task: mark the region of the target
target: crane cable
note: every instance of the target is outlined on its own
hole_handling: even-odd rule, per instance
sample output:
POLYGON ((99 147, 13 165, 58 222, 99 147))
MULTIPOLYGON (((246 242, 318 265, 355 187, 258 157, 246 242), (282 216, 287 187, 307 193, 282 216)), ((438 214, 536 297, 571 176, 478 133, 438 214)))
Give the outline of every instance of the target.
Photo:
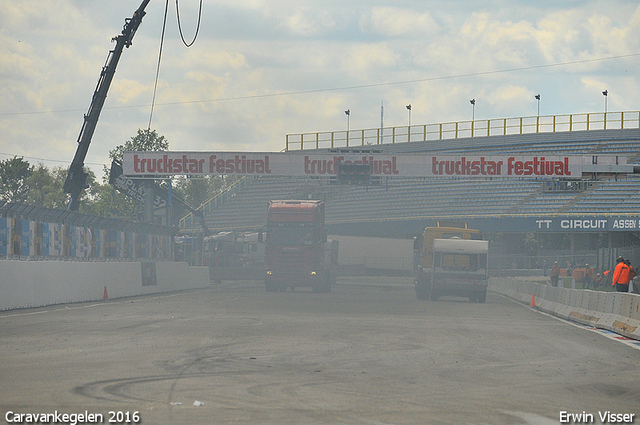
POLYGON ((201 20, 201 14, 202 10, 203 0, 200 0, 199 8, 197 25, 195 33, 193 39, 190 43, 187 43, 184 38, 180 19, 180 15, 178 3, 178 0, 176 0, 176 10, 178 26, 179 31, 182 41, 187 48, 191 47, 194 43, 199 33, 200 26, 201 20))
POLYGON ((157 83, 158 85, 160 67, 163 48, 164 39, 167 19, 169 0, 166 0, 164 16, 161 38, 160 45, 158 60, 157 65, 156 74, 152 99, 150 115, 149 120, 148 127, 147 131, 150 132, 153 113, 154 109, 157 90, 157 83))
MULTIPOLYGON (((169 0, 166 0, 160 46, 155 79, 148 127, 147 131, 150 132, 157 91, 162 53, 165 35, 168 11, 169 0)), ((182 30, 179 11, 178 0, 176 0, 176 11, 179 31, 182 41, 188 49, 194 44, 199 33, 203 0, 200 0, 198 19, 196 30, 193 40, 189 43, 185 41, 182 30)))

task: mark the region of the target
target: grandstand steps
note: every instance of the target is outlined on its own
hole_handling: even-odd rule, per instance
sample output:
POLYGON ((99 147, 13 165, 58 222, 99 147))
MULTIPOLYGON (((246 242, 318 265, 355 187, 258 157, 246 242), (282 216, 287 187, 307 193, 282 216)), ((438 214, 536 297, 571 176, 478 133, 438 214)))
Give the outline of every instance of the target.
MULTIPOLYGON (((205 218, 205 223, 207 220, 207 216, 213 215, 216 210, 231 199, 241 190, 250 185, 253 179, 244 176, 237 181, 221 189, 215 196, 204 202, 196 209, 201 210, 205 218)), ((192 213, 189 213, 181 219, 181 228, 200 229, 200 227, 197 220, 192 213)))
POLYGON ((309 199, 322 200, 327 204, 348 190, 348 187, 342 185, 326 184, 326 181, 315 179, 317 180, 308 180, 294 190, 291 199, 309 199))
POLYGON ((210 213, 205 214, 205 220, 210 231, 227 231, 231 230, 244 231, 256 230, 266 223, 266 214, 269 201, 275 199, 301 199, 306 179, 282 177, 253 178, 250 184, 237 191, 210 213))
POLYGON ((588 155, 595 155, 599 152, 600 152, 603 147, 606 146, 607 143, 603 141, 597 145, 587 152, 588 155))
MULTIPOLYGON (((640 175, 628 175, 600 181, 583 191, 557 188, 553 190, 554 181, 542 179, 391 178, 378 185, 368 186, 329 184, 327 180, 304 177, 280 177, 276 176, 252 178, 250 184, 226 195, 204 212, 210 230, 247 230, 259 228, 265 224, 268 201, 275 199, 320 199, 326 203, 326 221, 334 230, 351 234, 357 231, 363 234, 376 235, 408 234, 407 229, 428 225, 433 218, 455 215, 498 221, 503 214, 546 217, 554 214, 583 215, 606 214, 640 215, 640 175)), ((640 129, 598 130, 466 138, 380 145, 374 146, 387 154, 488 155, 524 155, 547 156, 572 155, 617 155, 631 163, 640 161, 640 129)), ((187 223, 194 233, 200 230, 197 223, 187 223)))
POLYGON ((627 158, 627 163, 632 164, 638 164, 636 163, 640 162, 640 149, 638 152, 632 155, 629 155, 627 158))
POLYGON ((518 212, 522 207, 530 201, 531 201, 536 197, 541 194, 542 194, 543 190, 541 187, 539 190, 533 192, 519 200, 518 202, 508 209, 505 213, 508 214, 514 214, 518 212))
POLYGON ((444 140, 430 140, 406 143, 398 143, 390 145, 376 145, 376 148, 381 149, 388 153, 418 153, 429 152, 435 154, 450 154, 465 155, 480 154, 506 155, 523 154, 548 155, 623 155, 640 159, 639 143, 640 137, 640 127, 631 129, 605 130, 570 131, 550 133, 536 133, 495 136, 481 136, 444 140))
POLYGON ((573 207, 582 199, 587 197, 594 193, 597 188, 600 184, 597 182, 593 182, 587 190, 580 192, 575 196, 568 202, 563 205, 558 211, 559 214, 566 213, 573 207))

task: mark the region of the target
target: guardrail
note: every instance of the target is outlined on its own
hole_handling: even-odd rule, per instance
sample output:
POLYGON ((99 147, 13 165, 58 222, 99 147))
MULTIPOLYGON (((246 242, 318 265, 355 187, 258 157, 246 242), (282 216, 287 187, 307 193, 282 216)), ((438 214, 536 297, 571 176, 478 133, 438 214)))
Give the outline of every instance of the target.
POLYGON ((616 129, 640 128, 640 111, 627 111, 626 112, 590 113, 520 117, 440 123, 367 129, 293 134, 287 134, 285 151, 297 150, 362 146, 463 138, 525 134, 616 129))
POLYGON ((491 277, 489 285, 489 290, 506 296, 524 304, 562 318, 598 328, 608 330, 636 340, 640 340, 640 295, 632 293, 592 291, 554 287, 538 283, 514 279, 491 277))

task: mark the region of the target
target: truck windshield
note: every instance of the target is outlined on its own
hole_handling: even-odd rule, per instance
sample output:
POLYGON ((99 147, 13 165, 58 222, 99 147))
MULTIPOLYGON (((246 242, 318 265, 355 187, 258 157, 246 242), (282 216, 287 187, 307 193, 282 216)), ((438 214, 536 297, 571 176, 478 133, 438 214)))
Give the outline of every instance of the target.
POLYGON ((440 253, 434 253, 435 265, 437 271, 454 271, 474 272, 486 273, 486 254, 478 255, 480 254, 466 254, 440 253))
POLYGON ((271 245, 284 246, 296 246, 313 245, 319 243, 319 234, 311 223, 272 223, 268 229, 266 237, 266 243, 271 245))

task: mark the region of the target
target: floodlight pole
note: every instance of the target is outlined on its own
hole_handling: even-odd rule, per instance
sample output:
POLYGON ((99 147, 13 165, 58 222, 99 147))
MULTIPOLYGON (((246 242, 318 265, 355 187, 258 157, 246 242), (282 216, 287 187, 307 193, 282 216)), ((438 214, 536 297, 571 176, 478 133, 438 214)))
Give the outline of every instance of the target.
POLYGON ((474 135, 474 131, 475 113, 475 106, 476 102, 475 98, 473 99, 471 99, 470 102, 472 105, 472 113, 471 132, 471 137, 475 136, 474 135))
POLYGON ((608 102, 608 90, 604 90, 602 93, 604 96, 604 113, 603 122, 604 128, 606 131, 607 126, 607 122, 608 102))
POLYGON ((345 111, 345 113, 347 116, 347 125, 346 140, 346 144, 347 148, 349 145, 349 141, 350 125, 350 111, 349 109, 345 111))

